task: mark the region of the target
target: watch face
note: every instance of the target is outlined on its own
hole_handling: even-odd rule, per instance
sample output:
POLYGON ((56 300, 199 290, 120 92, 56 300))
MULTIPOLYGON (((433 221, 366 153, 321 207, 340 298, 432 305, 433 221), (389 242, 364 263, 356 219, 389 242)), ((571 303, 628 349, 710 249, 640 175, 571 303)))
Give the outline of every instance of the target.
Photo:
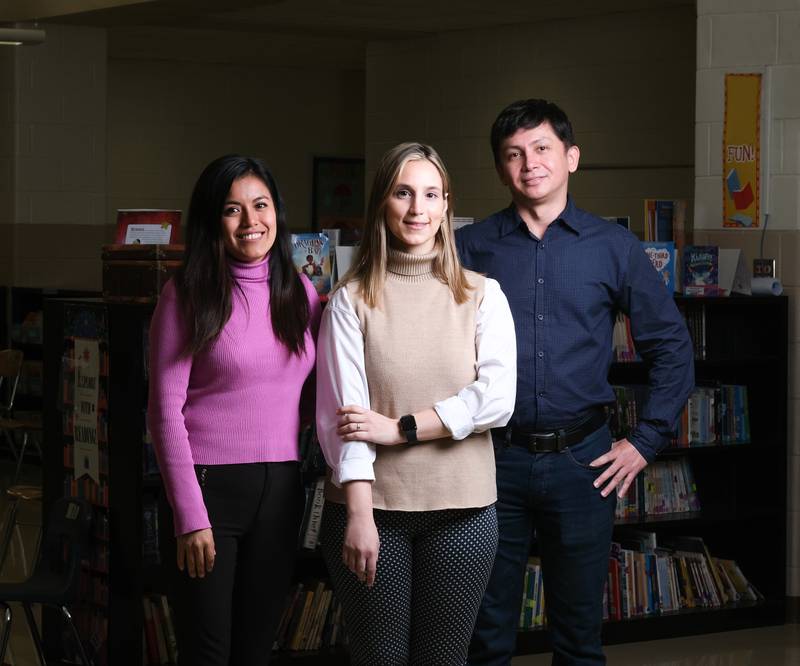
POLYGON ((418 441, 416 431, 417 433, 417 426, 416 421, 413 415, 404 415, 399 419, 400 428, 409 443, 414 443, 418 441))

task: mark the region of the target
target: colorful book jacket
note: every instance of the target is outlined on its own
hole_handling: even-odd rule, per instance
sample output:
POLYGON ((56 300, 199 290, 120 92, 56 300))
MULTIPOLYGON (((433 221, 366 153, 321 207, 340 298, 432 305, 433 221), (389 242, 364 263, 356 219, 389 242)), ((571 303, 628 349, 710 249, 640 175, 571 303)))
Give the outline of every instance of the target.
POLYGON ((689 245, 684 248, 683 260, 684 276, 683 284, 685 296, 701 296, 716 295, 719 290, 719 248, 715 246, 703 246, 689 245))
POLYGON ((654 267, 661 276, 670 294, 674 293, 675 289, 675 285, 676 255, 674 242, 656 242, 646 241, 642 243, 644 251, 650 259, 654 267))
POLYGON ((292 235, 293 255, 293 261, 298 271, 306 275, 311 281, 320 296, 327 294, 331 288, 331 266, 328 235, 322 233, 301 233, 292 235))

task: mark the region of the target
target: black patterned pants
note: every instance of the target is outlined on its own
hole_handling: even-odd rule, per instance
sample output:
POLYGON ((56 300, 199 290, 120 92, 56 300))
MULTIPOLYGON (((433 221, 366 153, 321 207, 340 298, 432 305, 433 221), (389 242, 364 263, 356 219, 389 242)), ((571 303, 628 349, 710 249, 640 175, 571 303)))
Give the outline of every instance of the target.
POLYGON ((375 584, 370 589, 343 565, 342 548, 346 522, 346 509, 344 505, 327 502, 324 509, 321 536, 323 552, 338 597, 342 603, 352 663, 357 666, 464 666, 475 621, 494 561, 498 537, 495 507, 418 512, 373 510, 380 541, 375 584))

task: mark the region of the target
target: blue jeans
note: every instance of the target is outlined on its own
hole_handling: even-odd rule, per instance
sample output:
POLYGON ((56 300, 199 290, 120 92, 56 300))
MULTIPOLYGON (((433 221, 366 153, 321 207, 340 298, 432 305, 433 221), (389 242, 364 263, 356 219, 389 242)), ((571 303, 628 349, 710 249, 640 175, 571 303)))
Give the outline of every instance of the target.
POLYGON ((592 484, 603 468, 589 468, 590 462, 610 449, 612 438, 605 424, 578 444, 559 453, 529 453, 525 448, 498 443, 496 450, 498 501, 496 505, 499 530, 498 550, 489 584, 482 603, 470 647, 469 664, 473 666, 507 666, 513 654, 521 605, 525 565, 530 552, 531 539, 535 528, 542 565, 547 621, 553 648, 552 665, 557 666, 577 666, 606 664, 601 645, 602 597, 607 574, 616 500, 616 493, 604 499, 592 484))

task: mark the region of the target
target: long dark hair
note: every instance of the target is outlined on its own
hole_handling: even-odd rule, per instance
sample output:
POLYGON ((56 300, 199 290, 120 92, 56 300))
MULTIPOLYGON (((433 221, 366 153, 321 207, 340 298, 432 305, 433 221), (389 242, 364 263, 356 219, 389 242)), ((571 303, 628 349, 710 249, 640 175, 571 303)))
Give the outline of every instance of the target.
POLYGON ((274 178, 261 160, 232 154, 215 159, 205 168, 195 184, 188 212, 185 259, 175 278, 176 289, 188 322, 189 336, 186 352, 195 355, 217 339, 232 313, 232 289, 236 284, 230 273, 222 236, 222 211, 233 182, 247 175, 255 175, 268 187, 276 210, 276 237, 269 254, 269 279, 271 324, 276 337, 297 355, 305 351, 305 333, 310 317, 308 300, 303 284, 293 265, 290 235, 285 218, 285 208, 274 178))

